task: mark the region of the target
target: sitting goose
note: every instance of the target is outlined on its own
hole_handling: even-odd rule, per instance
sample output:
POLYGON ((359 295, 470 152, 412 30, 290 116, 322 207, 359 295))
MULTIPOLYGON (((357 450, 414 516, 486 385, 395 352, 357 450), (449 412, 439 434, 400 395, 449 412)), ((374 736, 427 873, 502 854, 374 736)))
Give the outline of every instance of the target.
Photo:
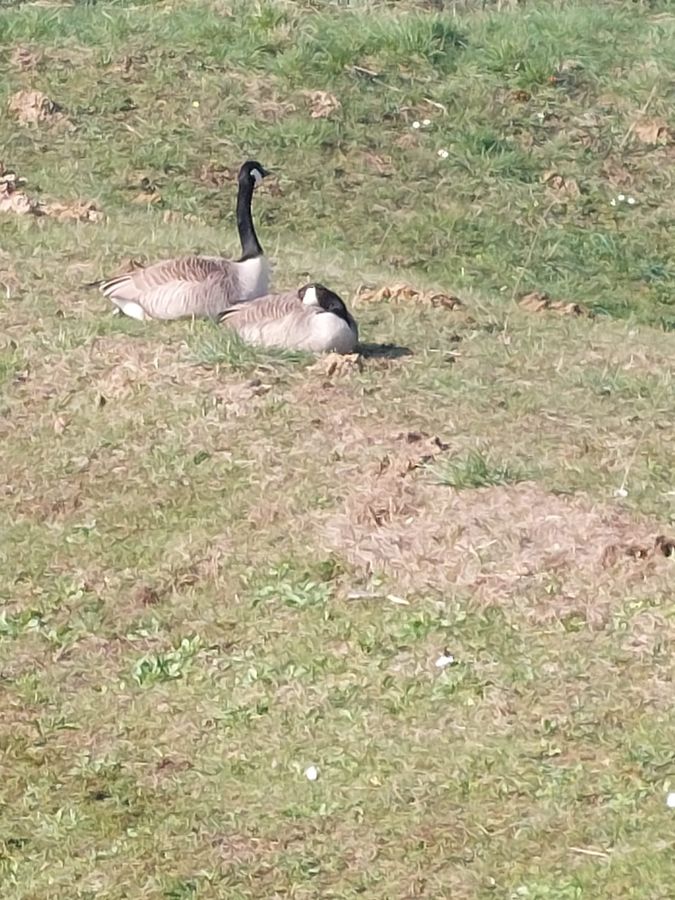
POLYGON ((219 320, 236 332, 244 341, 262 346, 307 351, 314 353, 333 352, 345 354, 355 351, 358 339, 357 324, 340 297, 318 282, 304 286, 295 292, 262 297, 247 303, 235 304, 222 313, 219 320))
POLYGON ((265 295, 269 287, 269 264, 257 237, 251 215, 251 203, 254 190, 269 173, 257 161, 247 161, 241 166, 238 177, 237 222, 242 251, 241 259, 235 261, 220 257, 191 256, 163 261, 95 284, 127 316, 142 320, 147 318, 168 320, 189 317, 215 317, 234 302, 250 300, 265 295))

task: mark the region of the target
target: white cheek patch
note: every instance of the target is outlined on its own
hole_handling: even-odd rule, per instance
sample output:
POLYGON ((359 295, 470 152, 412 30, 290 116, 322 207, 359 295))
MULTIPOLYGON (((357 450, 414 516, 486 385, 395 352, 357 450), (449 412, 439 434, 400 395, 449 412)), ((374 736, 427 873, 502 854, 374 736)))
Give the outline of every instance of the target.
POLYGON ((252 169, 251 174, 254 180, 256 186, 258 186, 262 183, 263 179, 261 172, 257 169, 252 169))
POLYGON ((303 298, 303 304, 310 306, 318 306, 319 304, 316 289, 314 286, 309 286, 305 292, 303 298))

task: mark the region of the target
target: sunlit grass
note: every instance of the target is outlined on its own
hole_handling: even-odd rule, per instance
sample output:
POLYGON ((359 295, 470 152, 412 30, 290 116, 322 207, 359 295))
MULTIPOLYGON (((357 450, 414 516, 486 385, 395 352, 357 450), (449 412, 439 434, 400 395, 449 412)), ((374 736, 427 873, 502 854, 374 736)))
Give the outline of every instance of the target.
POLYGON ((65 120, 28 125, 0 117, 3 166, 23 177, 28 195, 64 202, 93 198, 105 214, 99 223, 0 214, 0 719, 0 879, 2 900, 37 898, 404 898, 666 898, 673 893, 668 853, 673 619, 671 559, 653 552, 655 536, 673 531, 672 423, 675 419, 671 138, 650 146, 633 127, 643 116, 675 131, 670 92, 675 31, 669 2, 375 2, 371 0, 196 0, 112 3, 0 4, 0 108, 17 90, 42 90, 62 107, 65 120), (317 278, 342 294, 357 318, 366 351, 360 365, 310 366, 311 356, 256 349, 213 322, 138 322, 113 316, 99 292, 81 285, 117 271, 128 257, 146 262, 188 252, 237 253, 234 172, 250 156, 276 174, 255 196, 254 217, 280 290, 317 278), (460 309, 355 301, 358 285, 398 282, 459 293, 460 309), (527 313, 515 301, 532 289, 591 308, 595 319, 527 313), (338 102, 329 116, 312 118, 313 91, 329 91, 338 102), (549 540, 545 545, 528 522, 536 512, 549 540), (583 536, 569 549, 573 515, 583 536))

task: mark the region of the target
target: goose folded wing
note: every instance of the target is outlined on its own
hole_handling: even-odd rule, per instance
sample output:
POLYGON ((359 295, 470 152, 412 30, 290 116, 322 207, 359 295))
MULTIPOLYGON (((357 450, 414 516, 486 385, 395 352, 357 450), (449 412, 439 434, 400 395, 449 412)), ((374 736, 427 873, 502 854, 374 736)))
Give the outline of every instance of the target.
POLYGON ((304 309, 295 291, 282 294, 270 294, 252 300, 235 302, 220 313, 219 320, 234 328, 266 323, 280 320, 304 309))
POLYGON ((236 276, 228 261, 209 257, 186 257, 186 258, 162 262, 107 281, 101 287, 104 294, 113 302, 121 306, 126 303, 138 304, 149 317, 160 319, 173 319, 195 315, 213 315, 232 302, 232 295, 236 288, 236 276))
POLYGON ((312 312, 308 308, 303 306, 295 291, 287 294, 269 295, 250 301, 234 304, 220 315, 219 320, 236 332, 244 341, 268 346, 289 346, 294 343, 293 335, 312 312))

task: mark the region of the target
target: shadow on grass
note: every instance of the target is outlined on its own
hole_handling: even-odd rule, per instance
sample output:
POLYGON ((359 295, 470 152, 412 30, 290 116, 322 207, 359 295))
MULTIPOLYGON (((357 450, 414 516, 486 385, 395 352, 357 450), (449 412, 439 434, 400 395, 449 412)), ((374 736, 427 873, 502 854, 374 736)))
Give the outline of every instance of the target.
POLYGON ((387 343, 383 344, 377 343, 360 343, 357 348, 358 352, 365 358, 388 358, 395 359, 413 355, 410 348, 394 344, 387 343))

